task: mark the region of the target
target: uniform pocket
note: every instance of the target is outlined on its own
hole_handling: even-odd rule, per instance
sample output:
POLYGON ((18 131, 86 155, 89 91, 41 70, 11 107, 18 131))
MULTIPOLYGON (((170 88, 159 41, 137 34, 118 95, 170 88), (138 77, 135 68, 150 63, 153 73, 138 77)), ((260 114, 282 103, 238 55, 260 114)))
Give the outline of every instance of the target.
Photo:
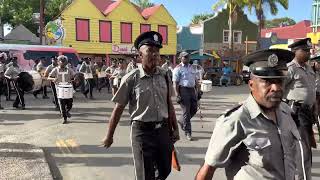
POLYGON ((248 160, 249 164, 254 165, 259 167, 263 167, 268 164, 269 164, 271 157, 271 142, 269 138, 263 137, 251 137, 246 139, 242 142, 246 145, 249 155, 248 160))

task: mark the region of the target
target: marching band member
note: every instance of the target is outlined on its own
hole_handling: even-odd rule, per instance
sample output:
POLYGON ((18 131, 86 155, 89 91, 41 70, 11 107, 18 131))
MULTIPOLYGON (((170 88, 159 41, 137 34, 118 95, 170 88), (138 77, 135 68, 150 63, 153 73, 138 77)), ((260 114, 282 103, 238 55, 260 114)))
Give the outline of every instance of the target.
POLYGON ((126 75, 125 61, 123 60, 119 60, 118 66, 115 70, 110 78, 111 79, 113 79, 113 96, 114 96, 118 89, 121 81, 122 77, 126 75))
MULTIPOLYGON (((46 69, 44 73, 44 77, 47 78, 48 78, 49 74, 53 71, 52 70, 58 66, 58 60, 56 56, 54 56, 51 58, 51 62, 52 62, 46 69)), ((59 110, 59 105, 57 97, 56 89, 55 84, 54 82, 50 82, 51 90, 52 88, 53 96, 54 100, 53 101, 56 107, 56 108, 54 109, 59 110)))
MULTIPOLYGON (((55 67, 51 72, 49 75, 48 80, 50 80, 54 82, 58 91, 59 85, 66 84, 70 85, 72 84, 72 80, 74 76, 74 71, 71 69, 67 67, 68 63, 68 59, 66 56, 60 55, 58 58, 58 67, 55 67)), ((72 109, 73 102, 73 98, 65 98, 67 99, 61 98, 59 96, 58 100, 61 114, 62 114, 63 120, 63 124, 66 124, 67 122, 67 118, 71 118, 70 110, 72 109)), ((72 90, 73 92, 73 87, 72 90)))
POLYGON ((17 63, 17 57, 13 57, 12 60, 12 65, 8 67, 4 74, 5 76, 8 80, 13 82, 14 88, 16 90, 17 94, 16 98, 13 104, 13 107, 18 108, 19 108, 19 104, 21 104, 21 109, 25 109, 24 95, 24 91, 21 89, 19 84, 17 81, 21 72, 21 71, 17 63))
POLYGON ((4 93, 5 89, 5 79, 4 75, 5 71, 5 65, 6 55, 5 53, 1 53, 0 56, 0 109, 4 109, 3 108, 1 105, 1 95, 4 93))
POLYGON ((79 72, 83 73, 85 77, 85 84, 82 89, 82 93, 85 95, 86 99, 87 97, 88 92, 90 95, 90 99, 93 99, 93 90, 94 82, 93 75, 93 71, 90 64, 90 58, 84 58, 84 61, 81 66, 79 70, 79 72))
POLYGON ((33 92, 34 97, 37 98, 37 96, 42 90, 43 97, 41 98, 45 99, 48 99, 49 97, 47 95, 47 87, 45 83, 46 83, 46 82, 45 78, 44 73, 46 69, 44 65, 45 59, 45 57, 41 57, 38 64, 37 64, 35 69, 39 74, 40 72, 40 74, 42 78, 42 85, 40 89, 33 92))

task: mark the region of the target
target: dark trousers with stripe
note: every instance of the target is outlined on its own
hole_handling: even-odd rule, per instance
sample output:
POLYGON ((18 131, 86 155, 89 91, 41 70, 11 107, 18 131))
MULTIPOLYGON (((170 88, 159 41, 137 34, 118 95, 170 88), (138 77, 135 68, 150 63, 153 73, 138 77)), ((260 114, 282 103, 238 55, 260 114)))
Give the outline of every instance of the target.
POLYGON ((58 98, 57 97, 56 86, 54 82, 52 82, 50 83, 53 94, 53 99, 54 97, 53 101, 56 107, 59 107, 58 98))
POLYGON ((73 104, 73 100, 72 98, 70 99, 59 99, 60 111, 64 119, 67 119, 67 112, 69 112, 72 108, 73 104))
POLYGON ((25 104, 24 95, 24 91, 20 88, 19 83, 15 81, 13 81, 13 84, 17 94, 16 97, 15 102, 14 100, 13 106, 18 106, 20 103, 24 108, 25 104))
POLYGON ((137 121, 133 121, 131 128, 131 137, 133 156, 135 171, 135 180, 165 180, 171 172, 171 165, 173 145, 170 139, 169 134, 168 128, 167 124, 161 124, 161 127, 155 123, 146 123, 137 121))
POLYGON ((179 119, 179 123, 181 126, 182 130, 184 130, 186 135, 189 134, 191 135, 192 131, 191 123, 191 119, 196 113, 198 108, 197 101, 197 97, 195 89, 193 88, 180 87, 179 89, 181 98, 182 101, 181 101, 180 105, 182 109, 183 113, 180 120, 179 119))

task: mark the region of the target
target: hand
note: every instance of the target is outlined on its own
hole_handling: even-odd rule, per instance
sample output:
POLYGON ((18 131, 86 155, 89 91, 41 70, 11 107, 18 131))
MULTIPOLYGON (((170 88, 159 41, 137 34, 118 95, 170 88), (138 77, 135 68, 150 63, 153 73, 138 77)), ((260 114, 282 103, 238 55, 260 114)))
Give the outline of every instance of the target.
POLYGON ((176 100, 176 101, 179 105, 182 101, 182 99, 180 95, 177 95, 176 100))
POLYGON ((102 141, 102 146, 108 149, 110 146, 111 148, 111 146, 113 143, 113 137, 110 138, 106 136, 102 141))
POLYGON ((199 101, 202 97, 203 93, 200 89, 200 91, 198 91, 198 99, 199 101))
POLYGON ((180 140, 179 131, 178 127, 177 129, 173 131, 171 139, 172 139, 173 143, 178 142, 176 141, 180 140))

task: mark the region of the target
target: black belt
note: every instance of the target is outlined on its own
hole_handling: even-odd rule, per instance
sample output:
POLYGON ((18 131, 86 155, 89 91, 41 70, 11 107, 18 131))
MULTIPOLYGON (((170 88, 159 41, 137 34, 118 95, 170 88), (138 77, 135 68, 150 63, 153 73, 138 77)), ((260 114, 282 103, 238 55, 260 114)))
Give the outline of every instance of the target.
POLYGON ((138 126, 143 129, 153 130, 154 129, 158 129, 162 127, 166 127, 167 126, 167 122, 166 121, 152 122, 134 121, 136 120, 132 121, 132 124, 136 124, 138 126))
POLYGON ((194 89, 194 87, 190 87, 180 86, 182 88, 190 89, 194 89))

